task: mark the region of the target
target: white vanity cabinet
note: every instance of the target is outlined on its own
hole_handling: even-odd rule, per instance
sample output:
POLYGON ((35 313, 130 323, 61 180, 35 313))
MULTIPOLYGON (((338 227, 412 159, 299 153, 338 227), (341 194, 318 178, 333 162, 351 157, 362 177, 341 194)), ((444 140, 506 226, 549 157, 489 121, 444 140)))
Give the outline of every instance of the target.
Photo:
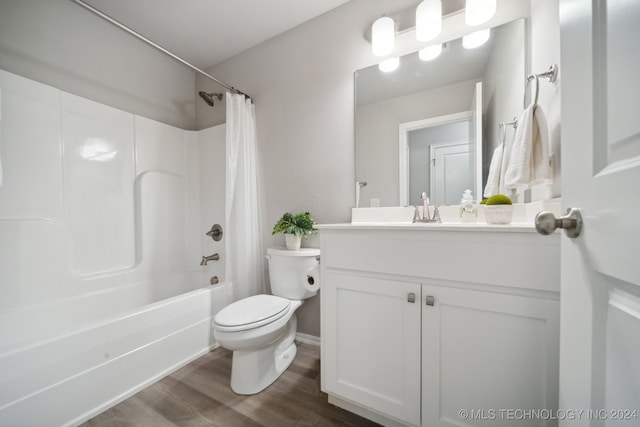
POLYGON ((410 425, 420 425, 420 395, 421 315, 420 298, 421 288, 419 284, 336 271, 327 271, 322 281, 331 285, 322 288, 323 302, 331 307, 323 307, 322 334, 322 373, 326 391, 334 392, 338 396, 363 405, 403 421, 410 425))
MULTIPOLYGON (((422 426, 451 426, 485 424, 510 426, 521 423, 515 410, 557 409, 559 317, 559 300, 454 288, 437 285, 423 285, 423 298, 433 297, 434 306, 425 306, 422 315, 422 426), (471 416, 471 410, 477 422, 461 419, 471 416)), ((540 420, 523 420, 521 425, 546 425, 540 420)))
POLYGON ((387 226, 327 225, 320 227, 322 283, 321 299, 322 389, 329 394, 330 402, 386 425, 436 426, 511 425, 540 426, 553 425, 555 421, 532 416, 531 410, 557 410, 559 305, 559 234, 543 238, 527 227, 501 226, 387 226))

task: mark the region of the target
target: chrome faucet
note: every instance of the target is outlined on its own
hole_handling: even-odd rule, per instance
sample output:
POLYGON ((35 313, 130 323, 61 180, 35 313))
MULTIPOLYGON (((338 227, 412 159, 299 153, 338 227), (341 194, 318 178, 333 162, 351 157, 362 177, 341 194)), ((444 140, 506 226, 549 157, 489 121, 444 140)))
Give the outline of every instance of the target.
POLYGON ((422 220, 420 216, 419 207, 417 206, 415 206, 414 215, 412 221, 412 223, 416 223, 421 221, 422 220))
POLYGON ((442 221, 439 212, 439 208, 437 205, 434 209, 434 212, 432 220, 434 222, 441 223, 442 221))
POLYGON ((415 208, 414 214, 412 222, 415 223, 442 223, 441 218, 439 212, 439 207, 435 207, 434 210, 433 216, 431 219, 430 217, 428 205, 428 198, 426 198, 426 203, 424 203, 424 211, 421 219, 419 208, 417 205, 415 208))
POLYGON ((412 222, 415 223, 442 223, 441 218, 440 216, 438 207, 434 207, 434 213, 432 219, 427 216, 421 218, 420 216, 419 207, 415 208, 414 216, 412 222))
POLYGON ((219 259, 220 258, 218 253, 215 253, 215 254, 208 256, 203 256, 200 264, 201 266, 206 265, 210 261, 218 261, 219 259))

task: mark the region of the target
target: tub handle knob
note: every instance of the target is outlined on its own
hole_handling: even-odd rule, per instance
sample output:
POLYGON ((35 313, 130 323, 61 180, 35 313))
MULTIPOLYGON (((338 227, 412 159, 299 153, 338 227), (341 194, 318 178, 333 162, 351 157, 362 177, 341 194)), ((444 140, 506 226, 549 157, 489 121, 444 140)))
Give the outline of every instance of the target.
POLYGON ((220 241, 223 235, 223 231, 222 227, 218 224, 214 224, 211 229, 211 230, 206 233, 206 235, 211 237, 214 241, 220 241))

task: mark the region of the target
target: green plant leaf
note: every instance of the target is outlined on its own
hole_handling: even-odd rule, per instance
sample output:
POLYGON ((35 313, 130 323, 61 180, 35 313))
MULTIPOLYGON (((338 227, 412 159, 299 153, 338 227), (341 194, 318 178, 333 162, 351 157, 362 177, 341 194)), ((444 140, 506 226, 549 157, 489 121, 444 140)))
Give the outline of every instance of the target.
POLYGON ((317 229, 314 228, 315 222, 308 212, 299 213, 294 215, 288 212, 286 212, 274 226, 272 233, 274 235, 281 232, 285 234, 291 234, 306 238, 310 235, 317 233, 317 229))

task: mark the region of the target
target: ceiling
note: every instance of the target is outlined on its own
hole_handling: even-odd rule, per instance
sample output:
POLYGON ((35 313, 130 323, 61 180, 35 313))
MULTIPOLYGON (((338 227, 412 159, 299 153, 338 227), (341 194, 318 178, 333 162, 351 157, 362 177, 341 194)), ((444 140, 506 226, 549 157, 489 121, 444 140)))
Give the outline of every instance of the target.
POLYGON ((345 3, 350 0, 139 0, 84 0, 90 5, 203 70, 223 61, 260 43, 297 26, 345 3))

